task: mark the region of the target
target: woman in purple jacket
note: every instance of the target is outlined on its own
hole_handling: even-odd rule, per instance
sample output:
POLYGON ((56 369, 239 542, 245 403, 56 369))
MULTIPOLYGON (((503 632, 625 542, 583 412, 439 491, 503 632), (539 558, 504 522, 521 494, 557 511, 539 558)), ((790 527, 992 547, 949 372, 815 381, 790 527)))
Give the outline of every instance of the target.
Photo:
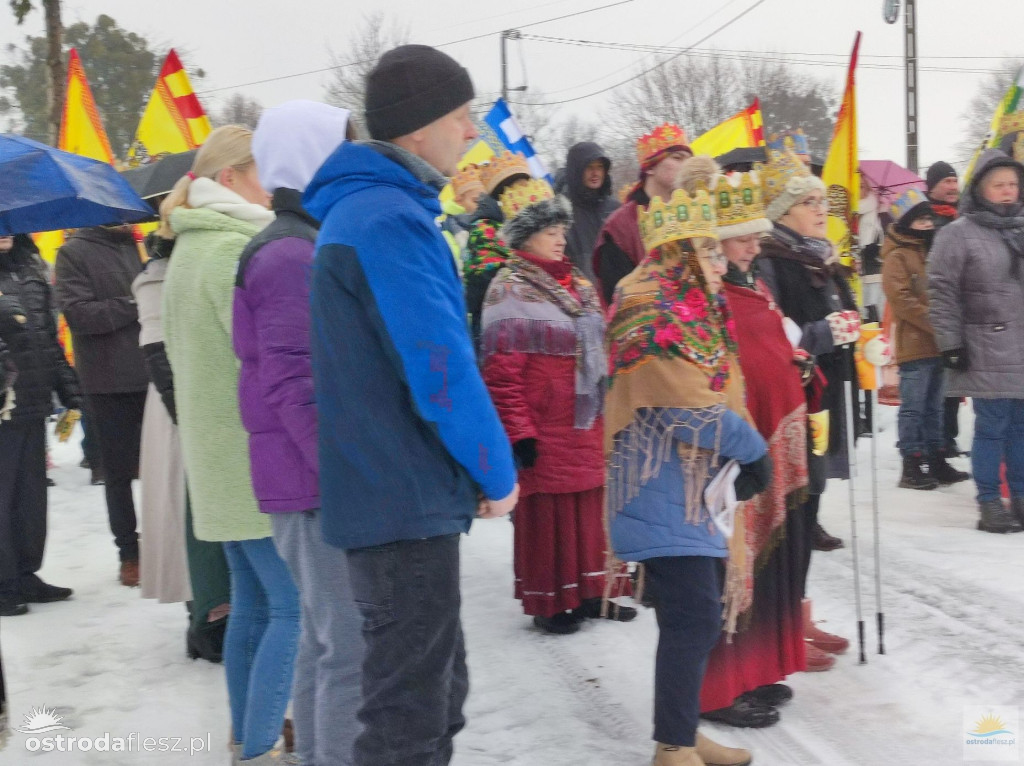
POLYGON ((295 101, 264 111, 253 137, 253 152, 263 187, 272 191, 276 220, 252 240, 240 260, 233 307, 233 343, 241 364, 239 395, 243 423, 248 433, 253 487, 261 510, 271 515, 274 542, 298 587, 301 604, 301 635, 294 676, 293 705, 297 754, 302 764, 352 764, 352 744, 359 730, 355 715, 359 707, 362 654, 361 621, 350 594, 345 553, 323 542, 319 520, 317 420, 310 357, 309 283, 318 224, 301 206, 301 194, 319 166, 349 134, 348 111, 309 101, 295 101))

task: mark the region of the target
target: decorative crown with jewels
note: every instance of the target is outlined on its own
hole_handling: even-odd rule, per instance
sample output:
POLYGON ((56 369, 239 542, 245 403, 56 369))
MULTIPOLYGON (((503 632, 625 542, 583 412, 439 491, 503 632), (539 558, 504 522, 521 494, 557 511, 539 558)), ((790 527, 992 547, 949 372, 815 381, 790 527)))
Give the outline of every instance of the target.
POLYGON ((793 151, 787 149, 782 151, 772 149, 768 151, 768 164, 755 163, 754 170, 757 174, 762 186, 764 203, 767 205, 784 193, 790 180, 797 178, 805 178, 811 176, 811 171, 799 158, 793 151))
POLYGON ((501 183, 517 176, 531 177, 531 171, 526 159, 522 154, 506 151, 492 158, 487 164, 480 166, 480 179, 487 193, 491 196, 501 183))
POLYGON ((799 156, 810 156, 808 139, 801 128, 794 131, 786 131, 781 134, 774 134, 768 139, 767 144, 768 149, 773 149, 777 151, 781 151, 788 149, 792 151, 799 156))
POLYGON ((506 221, 513 219, 523 208, 554 197, 553 188, 543 179, 532 179, 527 182, 510 187, 500 195, 499 204, 505 217, 506 221))
POLYGON ((998 137, 1002 138, 1018 132, 1024 131, 1024 112, 1019 111, 1005 114, 1000 118, 998 130, 998 137))
POLYGON ((480 178, 480 167, 474 164, 468 164, 451 178, 451 183, 453 194, 457 198, 472 192, 473 193, 480 194, 485 192, 484 185, 480 178))
POLYGON ((669 149, 675 147, 689 150, 687 139, 685 132, 681 127, 670 123, 665 123, 637 140, 636 148, 638 160, 642 168, 647 166, 652 160, 669 149))
POLYGON ((766 214, 760 182, 749 173, 741 173, 730 177, 719 176, 717 185, 713 191, 718 228, 735 226, 766 218, 766 214))
POLYGON ((659 246, 670 242, 694 238, 707 237, 717 239, 715 210, 709 193, 701 188, 692 196, 682 189, 676 189, 667 202, 656 196, 646 208, 638 208, 638 223, 645 250, 649 252, 659 246))

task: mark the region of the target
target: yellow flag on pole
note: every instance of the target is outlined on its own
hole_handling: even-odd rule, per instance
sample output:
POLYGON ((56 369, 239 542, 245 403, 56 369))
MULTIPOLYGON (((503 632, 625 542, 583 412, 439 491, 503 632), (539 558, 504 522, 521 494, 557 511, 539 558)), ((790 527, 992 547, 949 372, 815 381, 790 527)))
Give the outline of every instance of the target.
POLYGON ((715 126, 691 142, 691 147, 694 153, 715 157, 737 148, 752 148, 765 145, 762 116, 759 100, 755 99, 750 106, 715 126))
POLYGON ((65 98, 58 143, 59 149, 109 163, 113 163, 113 154, 82 65, 76 50, 72 48, 69 54, 69 63, 65 98))
POLYGON ((201 145, 212 130, 210 121, 192 88, 189 78, 175 51, 171 49, 166 58, 137 129, 136 136, 129 151, 128 162, 134 167, 166 154, 188 151, 201 145))
MULTIPOLYGON (((859 206, 860 190, 858 165, 855 75, 861 33, 857 31, 847 75, 845 90, 821 178, 826 185, 829 208, 828 221, 828 238, 836 245, 842 264, 852 268, 854 261, 854 245, 855 219, 859 206)), ((855 272, 849 281, 860 299, 860 283, 855 272)))

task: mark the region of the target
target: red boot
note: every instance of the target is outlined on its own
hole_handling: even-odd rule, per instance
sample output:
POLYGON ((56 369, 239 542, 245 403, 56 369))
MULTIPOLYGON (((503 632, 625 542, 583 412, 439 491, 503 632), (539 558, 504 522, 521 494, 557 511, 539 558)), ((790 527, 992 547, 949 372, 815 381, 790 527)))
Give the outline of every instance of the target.
POLYGON ((816 626, 811 617, 811 603, 810 599, 803 599, 802 604, 804 637, 808 644, 820 650, 834 654, 841 654, 848 650, 849 641, 843 637, 823 631, 816 626))
POLYGON ((832 655, 822 650, 817 648, 809 642, 807 642, 805 652, 807 672, 818 672, 830 670, 834 666, 835 660, 832 655))

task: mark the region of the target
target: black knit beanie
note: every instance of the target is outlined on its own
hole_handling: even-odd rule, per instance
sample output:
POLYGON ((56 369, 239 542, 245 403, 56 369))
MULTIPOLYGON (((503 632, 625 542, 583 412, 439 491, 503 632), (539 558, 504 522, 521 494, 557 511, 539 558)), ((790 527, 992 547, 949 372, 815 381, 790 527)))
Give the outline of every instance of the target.
POLYGON ((474 90, 468 71, 445 53, 426 45, 403 45, 385 53, 367 77, 365 99, 366 122, 371 138, 378 140, 390 140, 413 132, 462 106, 474 98, 474 90))
POLYGON ((948 163, 943 161, 938 161, 930 166, 926 175, 926 180, 927 190, 930 191, 941 181, 948 177, 958 178, 957 173, 953 167, 948 163))

